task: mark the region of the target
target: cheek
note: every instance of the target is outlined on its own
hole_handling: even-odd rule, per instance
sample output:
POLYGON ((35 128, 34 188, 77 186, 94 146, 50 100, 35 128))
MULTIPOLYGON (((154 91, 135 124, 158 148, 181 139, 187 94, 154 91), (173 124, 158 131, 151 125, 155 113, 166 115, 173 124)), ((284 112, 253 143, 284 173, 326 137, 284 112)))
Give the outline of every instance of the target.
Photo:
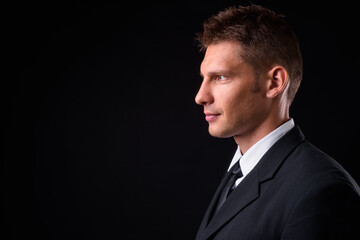
POLYGON ((245 91, 233 91, 231 92, 227 92, 226 96, 225 94, 223 101, 225 105, 226 103, 226 109, 229 113, 234 112, 238 112, 242 109, 244 110, 248 108, 249 103, 248 99, 249 99, 248 93, 245 91))
POLYGON ((257 112, 260 110, 261 106, 260 96, 250 91, 239 91, 232 94, 228 94, 224 99, 224 113, 225 117, 229 124, 234 125, 240 124, 244 124, 254 118, 256 118, 257 112))
POLYGON ((246 82, 242 81, 235 81, 225 85, 218 85, 214 92, 216 96, 217 102, 217 107, 221 108, 222 112, 228 120, 242 116, 242 118, 248 113, 250 113, 252 108, 254 108, 254 101, 258 100, 258 94, 253 92, 252 89, 253 85, 251 81, 246 82))

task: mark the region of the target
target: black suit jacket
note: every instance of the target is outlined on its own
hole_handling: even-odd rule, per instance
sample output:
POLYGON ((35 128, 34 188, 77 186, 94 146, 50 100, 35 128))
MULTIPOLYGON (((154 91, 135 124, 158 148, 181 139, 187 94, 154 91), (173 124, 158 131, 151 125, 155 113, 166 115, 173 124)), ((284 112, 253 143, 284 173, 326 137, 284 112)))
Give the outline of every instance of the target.
POLYGON ((216 192, 206 212, 197 234, 196 240, 215 239, 224 239, 228 240, 237 239, 251 240, 292 239, 306 240, 317 239, 360 239, 360 192, 359 187, 349 174, 333 159, 306 141, 300 129, 296 126, 271 147, 251 172, 245 178, 230 195, 217 213, 213 213, 220 192, 229 175, 226 174, 216 192))

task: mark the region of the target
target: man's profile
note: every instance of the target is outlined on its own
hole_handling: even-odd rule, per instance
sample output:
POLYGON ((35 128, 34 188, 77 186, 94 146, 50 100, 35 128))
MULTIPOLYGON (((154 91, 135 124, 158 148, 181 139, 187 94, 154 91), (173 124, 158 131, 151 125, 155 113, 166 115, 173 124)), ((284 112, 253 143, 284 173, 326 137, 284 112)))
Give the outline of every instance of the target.
POLYGON ((298 41, 294 32, 281 15, 260 6, 252 5, 245 7, 231 7, 208 19, 204 24, 204 30, 198 36, 201 47, 206 52, 200 68, 203 81, 195 99, 196 103, 204 107, 205 118, 208 123, 210 135, 221 138, 232 137, 239 146, 205 214, 197 234, 196 240, 215 239, 341 239, 358 238, 357 228, 360 211, 360 188, 350 175, 333 159, 308 142, 289 114, 289 109, 302 80, 302 59, 298 41))

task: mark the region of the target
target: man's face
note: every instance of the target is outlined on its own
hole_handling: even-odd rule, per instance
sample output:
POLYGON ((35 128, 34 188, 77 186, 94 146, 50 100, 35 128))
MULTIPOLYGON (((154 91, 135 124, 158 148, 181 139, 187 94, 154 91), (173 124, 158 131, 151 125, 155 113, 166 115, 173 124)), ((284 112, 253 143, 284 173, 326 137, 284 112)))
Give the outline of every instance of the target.
POLYGON ((258 78, 258 86, 253 68, 241 58, 240 54, 243 49, 239 43, 225 41, 218 43, 209 45, 201 66, 201 74, 203 77, 203 81, 195 99, 196 103, 204 106, 204 112, 209 125, 209 133, 215 137, 232 137, 238 135, 244 135, 252 133, 266 117, 269 107, 269 103, 266 97, 264 82, 258 78))

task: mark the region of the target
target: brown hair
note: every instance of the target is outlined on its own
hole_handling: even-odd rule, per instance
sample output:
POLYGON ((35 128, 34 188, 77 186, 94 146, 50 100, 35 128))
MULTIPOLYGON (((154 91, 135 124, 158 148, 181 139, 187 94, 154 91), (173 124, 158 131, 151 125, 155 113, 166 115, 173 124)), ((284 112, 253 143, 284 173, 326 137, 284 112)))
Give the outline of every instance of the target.
POLYGON ((289 79, 288 100, 292 103, 302 78, 302 60, 298 40, 290 25, 286 23, 283 15, 279 15, 272 11, 263 7, 256 5, 247 6, 231 7, 206 20, 203 25, 204 29, 203 32, 197 34, 197 39, 200 43, 201 50, 203 51, 211 44, 215 44, 224 41, 234 41, 239 42, 244 50, 241 54, 242 58, 253 66, 257 76, 275 65, 281 65, 288 71, 289 79))

